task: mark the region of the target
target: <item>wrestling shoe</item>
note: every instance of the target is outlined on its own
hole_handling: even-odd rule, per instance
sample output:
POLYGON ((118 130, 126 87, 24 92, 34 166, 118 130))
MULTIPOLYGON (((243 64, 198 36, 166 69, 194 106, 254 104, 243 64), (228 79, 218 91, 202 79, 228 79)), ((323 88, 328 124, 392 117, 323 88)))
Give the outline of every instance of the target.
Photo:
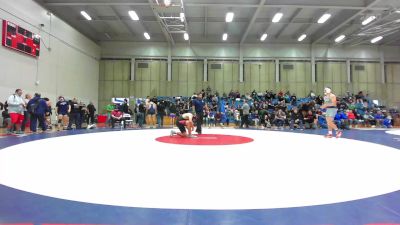
POLYGON ((332 138, 333 137, 332 134, 327 134, 323 137, 328 138, 332 138))
POLYGON ((337 131, 336 134, 336 138, 340 138, 342 136, 343 132, 341 131, 337 131))
POLYGON ((171 138, 175 133, 176 135, 176 132, 172 130, 171 129, 170 134, 171 138))

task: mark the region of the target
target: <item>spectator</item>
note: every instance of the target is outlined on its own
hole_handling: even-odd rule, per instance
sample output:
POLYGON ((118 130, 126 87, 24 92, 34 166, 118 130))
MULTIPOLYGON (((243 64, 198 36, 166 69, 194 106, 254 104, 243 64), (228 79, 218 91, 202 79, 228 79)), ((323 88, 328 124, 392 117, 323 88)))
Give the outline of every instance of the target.
POLYGON ((274 123, 277 128, 279 129, 279 128, 283 130, 285 125, 286 115, 284 111, 280 108, 276 111, 275 119, 274 123))
POLYGON ((316 129, 316 115, 311 111, 313 110, 309 110, 304 118, 304 122, 306 130, 307 129, 316 129))
POLYGON ((247 100, 244 100, 244 103, 242 107, 243 115, 241 119, 241 123, 240 128, 243 128, 244 123, 245 124, 247 129, 248 127, 249 129, 249 121, 250 107, 248 103, 247 104, 247 100))
POLYGON ((68 114, 70 113, 71 109, 71 105, 65 99, 63 96, 59 96, 58 100, 59 100, 56 104, 56 112, 57 118, 58 130, 64 129, 68 129, 67 128, 69 122, 69 118, 68 114))
POLYGON ((95 115, 96 109, 92 101, 90 101, 88 107, 87 105, 88 115, 87 124, 89 125, 93 125, 95 122, 95 115))
MULTIPOLYGON (((29 126, 30 118, 29 111, 28 113, 27 108, 25 108, 24 111, 24 119, 21 125, 21 130, 24 132, 27 125, 29 126)), ((31 94, 25 94, 25 96, 24 101, 27 106, 28 103, 32 98, 31 94)))
POLYGON ((12 133, 15 124, 16 129, 15 131, 18 135, 23 133, 21 130, 21 125, 24 119, 24 110, 26 107, 26 105, 22 97, 21 98, 22 94, 23 93, 21 89, 16 89, 15 93, 10 96, 7 101, 8 107, 8 111, 11 119, 11 123, 9 125, 7 129, 7 133, 10 134, 12 133))
POLYGON ((357 120, 353 111, 351 110, 347 110, 347 117, 349 122, 349 126, 352 127, 357 127, 357 120))
POLYGON ((123 116, 123 112, 117 107, 112 111, 111 116, 111 128, 114 128, 115 124, 115 122, 119 121, 122 124, 125 129, 126 127, 126 125, 125 120, 123 116))
POLYGON ((31 131, 35 133, 37 132, 37 123, 39 120, 39 126, 42 130, 44 133, 47 129, 47 125, 45 119, 45 114, 48 109, 48 106, 45 100, 40 97, 42 96, 38 93, 35 93, 34 98, 31 99, 28 103, 27 108, 29 112, 31 118, 29 119, 31 120, 30 127, 31 131))
POLYGON ((304 119, 302 113, 298 112, 298 109, 296 108, 294 108, 290 115, 290 129, 293 130, 294 130, 295 126, 299 129, 302 130, 304 129, 303 122, 304 119))

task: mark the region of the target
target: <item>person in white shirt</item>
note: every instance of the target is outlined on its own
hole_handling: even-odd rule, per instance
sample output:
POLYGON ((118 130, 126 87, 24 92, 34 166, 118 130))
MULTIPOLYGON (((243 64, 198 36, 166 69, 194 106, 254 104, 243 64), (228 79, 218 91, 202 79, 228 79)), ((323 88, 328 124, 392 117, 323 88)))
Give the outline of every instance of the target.
POLYGON ((21 130, 21 125, 24 119, 24 111, 26 107, 25 101, 22 97, 22 93, 23 93, 21 89, 17 89, 14 94, 9 97, 7 101, 8 105, 8 110, 11 120, 11 122, 8 127, 7 132, 10 135, 15 124, 16 127, 16 134, 20 134, 24 133, 21 130))

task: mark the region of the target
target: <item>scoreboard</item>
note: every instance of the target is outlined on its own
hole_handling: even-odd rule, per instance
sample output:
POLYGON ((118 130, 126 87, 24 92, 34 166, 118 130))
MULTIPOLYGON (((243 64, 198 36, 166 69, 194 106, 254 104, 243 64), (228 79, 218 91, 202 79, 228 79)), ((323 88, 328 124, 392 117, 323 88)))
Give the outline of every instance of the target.
POLYGON ((3 20, 2 39, 2 45, 9 48, 29 55, 35 57, 39 57, 40 53, 40 36, 31 32, 31 31, 25 29, 9 21, 3 20))

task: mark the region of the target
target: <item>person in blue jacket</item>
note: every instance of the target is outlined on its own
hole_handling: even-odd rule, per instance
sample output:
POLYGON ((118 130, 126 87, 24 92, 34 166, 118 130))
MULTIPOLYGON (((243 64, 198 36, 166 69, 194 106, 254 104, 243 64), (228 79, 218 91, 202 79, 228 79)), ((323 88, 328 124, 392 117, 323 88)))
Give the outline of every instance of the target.
POLYGON ((42 96, 38 93, 35 93, 34 98, 31 99, 28 103, 27 107, 28 111, 30 114, 31 123, 30 124, 30 128, 32 132, 37 132, 37 123, 39 120, 39 125, 43 132, 47 130, 47 126, 45 122, 45 114, 48 109, 48 108, 47 104, 45 100, 40 97, 42 96))

